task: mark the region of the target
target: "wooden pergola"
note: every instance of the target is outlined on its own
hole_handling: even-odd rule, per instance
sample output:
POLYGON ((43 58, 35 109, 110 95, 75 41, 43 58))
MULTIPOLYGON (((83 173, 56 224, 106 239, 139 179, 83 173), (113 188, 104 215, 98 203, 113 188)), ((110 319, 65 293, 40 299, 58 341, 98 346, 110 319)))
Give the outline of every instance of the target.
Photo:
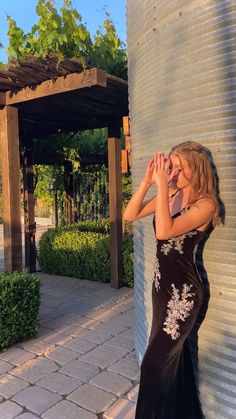
POLYGON ((30 241, 30 233, 34 225, 33 163, 30 154, 30 150, 33 138, 44 139, 60 132, 71 132, 97 128, 108 127, 108 153, 109 187, 110 239, 111 269, 111 286, 117 288, 122 286, 121 251, 122 228, 121 199, 121 146, 120 133, 123 117, 128 115, 128 90, 127 81, 117 78, 98 68, 91 68, 83 70, 77 58, 63 60, 58 67, 55 59, 47 59, 43 61, 31 60, 16 63, 0 70, 0 136, 2 168, 3 209, 4 231, 4 249, 5 271, 10 272, 22 270, 22 243, 20 209, 20 175, 21 159, 19 151, 23 144, 27 149, 27 154, 23 163, 24 187, 25 250, 25 265, 27 270, 32 271, 33 250, 30 241))

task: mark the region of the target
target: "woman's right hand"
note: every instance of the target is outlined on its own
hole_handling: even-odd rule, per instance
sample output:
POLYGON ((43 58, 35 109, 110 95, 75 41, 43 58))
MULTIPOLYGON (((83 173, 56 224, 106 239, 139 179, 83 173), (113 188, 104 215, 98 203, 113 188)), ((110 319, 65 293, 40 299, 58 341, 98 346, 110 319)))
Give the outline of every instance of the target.
POLYGON ((154 163, 154 158, 150 160, 147 167, 143 181, 147 184, 151 184, 150 185, 155 183, 154 176, 153 177, 154 163))
MULTIPOLYGON (((154 161, 156 154, 155 154, 153 158, 149 161, 146 171, 143 181, 147 184, 151 185, 155 183, 154 172, 154 161)), ((165 162, 167 166, 166 168, 168 173, 168 184, 171 183, 172 179, 175 175, 176 170, 173 172, 172 164, 170 158, 165 158, 165 162)))

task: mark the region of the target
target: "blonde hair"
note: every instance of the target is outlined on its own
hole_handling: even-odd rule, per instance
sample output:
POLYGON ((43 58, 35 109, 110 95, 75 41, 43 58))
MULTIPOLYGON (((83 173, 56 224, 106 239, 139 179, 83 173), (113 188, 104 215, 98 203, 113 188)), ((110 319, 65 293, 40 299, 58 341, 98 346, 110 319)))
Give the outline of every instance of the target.
MULTIPOLYGON (((183 156, 187 161, 191 170, 192 174, 191 182, 192 184, 192 194, 190 198, 190 204, 195 202, 201 197, 208 197, 214 202, 215 206, 215 210, 212 221, 213 227, 221 222, 220 207, 219 193, 218 182, 218 177, 215 165, 213 161, 212 156, 210 150, 205 147, 199 143, 194 141, 188 141, 177 145, 172 148, 169 155, 175 155, 179 157, 183 156)), ((181 165, 181 159, 180 162, 181 165)))

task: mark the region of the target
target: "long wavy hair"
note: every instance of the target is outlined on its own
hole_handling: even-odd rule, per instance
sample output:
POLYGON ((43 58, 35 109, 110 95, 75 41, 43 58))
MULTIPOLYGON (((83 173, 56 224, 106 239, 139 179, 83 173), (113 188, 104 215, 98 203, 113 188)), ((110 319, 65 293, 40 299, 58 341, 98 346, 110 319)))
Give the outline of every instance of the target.
MULTIPOLYGON (((187 141, 174 146, 168 155, 175 155, 179 157, 183 156, 187 161, 191 170, 192 174, 191 182, 192 186, 192 193, 190 197, 190 204, 195 202, 202 196, 211 198, 215 205, 215 212, 212 221, 213 226, 220 224, 223 220, 221 208, 221 200, 219 196, 219 180, 216 167, 213 160, 212 155, 209 149, 197 142, 193 141, 187 141)), ((180 163, 181 165, 181 158, 180 163)))

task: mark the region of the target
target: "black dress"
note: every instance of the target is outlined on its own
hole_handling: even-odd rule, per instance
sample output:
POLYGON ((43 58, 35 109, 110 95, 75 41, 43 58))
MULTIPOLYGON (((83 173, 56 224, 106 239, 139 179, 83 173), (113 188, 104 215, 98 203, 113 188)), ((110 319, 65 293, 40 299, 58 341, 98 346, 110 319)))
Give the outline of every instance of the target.
MULTIPOLYGON (((192 362, 188 346, 187 338, 193 328, 202 305, 204 294, 203 284, 195 263, 195 255, 199 243, 207 231, 202 232, 196 229, 189 232, 166 240, 157 240, 156 257, 152 288, 153 317, 149 343, 142 361, 140 383, 135 419, 200 419, 204 418, 199 400, 194 377, 192 362)), ((186 208, 175 214, 173 218, 181 214, 186 208)))

